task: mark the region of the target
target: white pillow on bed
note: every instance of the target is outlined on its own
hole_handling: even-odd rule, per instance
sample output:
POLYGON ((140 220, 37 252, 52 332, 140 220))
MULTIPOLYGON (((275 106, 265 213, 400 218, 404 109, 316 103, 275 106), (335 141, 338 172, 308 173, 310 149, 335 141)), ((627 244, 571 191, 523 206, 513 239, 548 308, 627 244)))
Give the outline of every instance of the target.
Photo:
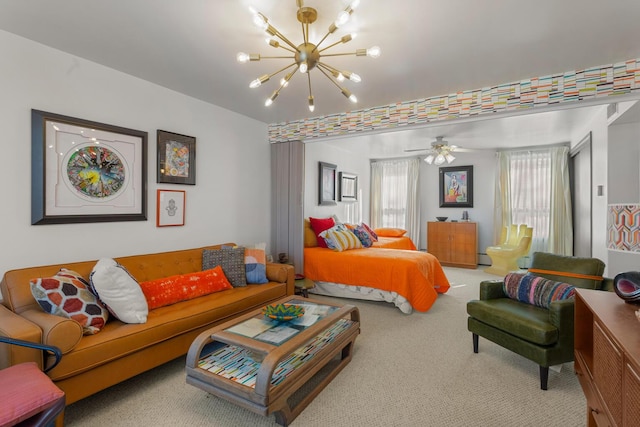
POLYGON ((358 237, 350 230, 342 226, 336 226, 324 231, 319 234, 327 242, 327 246, 333 250, 338 251, 343 251, 353 249, 364 248, 358 237))

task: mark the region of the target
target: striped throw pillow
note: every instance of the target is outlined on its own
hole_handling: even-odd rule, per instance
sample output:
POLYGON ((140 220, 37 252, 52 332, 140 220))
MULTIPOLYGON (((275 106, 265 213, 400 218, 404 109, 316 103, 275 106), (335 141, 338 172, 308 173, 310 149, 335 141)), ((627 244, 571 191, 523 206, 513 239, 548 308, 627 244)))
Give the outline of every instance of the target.
POLYGON ((561 282, 557 282, 530 274, 509 273, 505 277, 503 284, 504 292, 509 298, 530 304, 549 309, 551 302, 555 301, 573 298, 575 294, 575 287, 569 284, 561 282))
POLYGON ((320 236, 325 239, 329 248, 336 251, 346 251, 344 250, 363 248, 362 244, 356 235, 345 227, 333 227, 320 233, 320 236))

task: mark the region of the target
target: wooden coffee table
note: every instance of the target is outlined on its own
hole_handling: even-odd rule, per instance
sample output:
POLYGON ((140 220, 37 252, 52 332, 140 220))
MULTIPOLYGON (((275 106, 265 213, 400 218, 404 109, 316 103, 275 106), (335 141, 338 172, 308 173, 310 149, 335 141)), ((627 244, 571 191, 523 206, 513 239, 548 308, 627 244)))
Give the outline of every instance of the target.
POLYGON ((354 305, 339 306, 311 299, 289 296, 275 303, 302 305, 305 309, 305 315, 295 320, 279 322, 265 317, 259 309, 212 328, 199 335, 191 345, 186 362, 186 382, 219 397, 262 415, 274 414, 278 424, 287 426, 351 360, 355 340, 360 331, 359 311, 354 305))

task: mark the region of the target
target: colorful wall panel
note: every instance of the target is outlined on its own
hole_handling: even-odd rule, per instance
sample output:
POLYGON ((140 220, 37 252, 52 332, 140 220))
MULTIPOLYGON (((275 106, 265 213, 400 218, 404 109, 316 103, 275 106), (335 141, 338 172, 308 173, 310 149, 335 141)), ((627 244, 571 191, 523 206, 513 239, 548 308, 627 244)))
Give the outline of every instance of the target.
POLYGON ((640 89, 640 59, 632 59, 627 61, 580 70, 533 78, 486 88, 458 92, 451 94, 325 116, 269 125, 269 139, 271 143, 339 136, 368 131, 377 131, 452 119, 466 118, 494 113, 571 103, 598 98, 629 94, 640 89))
POLYGON ((607 245, 608 249, 624 251, 640 252, 640 205, 633 204, 627 205, 609 205, 607 216, 607 245))

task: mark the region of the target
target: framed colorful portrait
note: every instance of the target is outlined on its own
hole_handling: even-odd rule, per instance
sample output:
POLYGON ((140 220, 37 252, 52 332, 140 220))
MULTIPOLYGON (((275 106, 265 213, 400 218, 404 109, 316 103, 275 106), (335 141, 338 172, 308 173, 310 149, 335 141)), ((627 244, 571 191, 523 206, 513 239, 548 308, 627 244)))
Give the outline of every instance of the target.
POLYGON ((157 227, 174 226, 183 226, 185 222, 186 192, 183 190, 171 190, 157 189, 157 208, 156 223, 157 227))
POLYGON ((336 171, 337 167, 336 165, 324 162, 319 162, 319 205, 337 205, 336 177, 336 171))
POLYGON ((441 167, 439 170, 439 191, 440 207, 473 207, 473 166, 459 166, 457 167, 441 167))
POLYGON ((32 175, 31 220, 32 225, 49 224, 146 220, 147 200, 146 196, 147 132, 125 128, 32 109, 32 138, 31 171, 32 175))
POLYGON ((196 185, 196 138, 166 131, 157 130, 157 183, 164 183, 196 185))

